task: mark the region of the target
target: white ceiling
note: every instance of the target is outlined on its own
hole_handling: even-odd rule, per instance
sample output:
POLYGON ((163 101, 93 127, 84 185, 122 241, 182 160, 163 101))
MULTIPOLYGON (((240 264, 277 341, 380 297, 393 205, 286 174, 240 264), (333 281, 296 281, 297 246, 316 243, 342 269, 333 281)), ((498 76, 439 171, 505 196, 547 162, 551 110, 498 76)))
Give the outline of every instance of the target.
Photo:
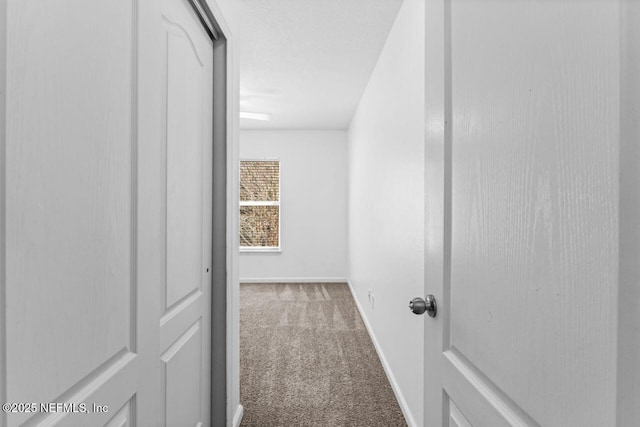
POLYGON ((349 124, 403 0, 236 0, 234 5, 239 28, 236 32, 240 55, 240 111, 269 113, 273 116, 271 121, 241 119, 240 124, 242 129, 346 129, 349 124))

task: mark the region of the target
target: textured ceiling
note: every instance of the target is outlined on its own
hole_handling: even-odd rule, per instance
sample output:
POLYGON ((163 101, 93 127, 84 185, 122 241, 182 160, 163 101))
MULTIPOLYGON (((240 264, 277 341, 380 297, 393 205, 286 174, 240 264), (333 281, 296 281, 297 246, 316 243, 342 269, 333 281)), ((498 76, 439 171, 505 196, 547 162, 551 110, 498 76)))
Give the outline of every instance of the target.
POLYGON ((241 119, 240 124, 242 129, 344 129, 348 126, 403 0, 236 0, 234 6, 240 30, 236 32, 240 56, 240 111, 266 113, 273 115, 271 121, 241 119))

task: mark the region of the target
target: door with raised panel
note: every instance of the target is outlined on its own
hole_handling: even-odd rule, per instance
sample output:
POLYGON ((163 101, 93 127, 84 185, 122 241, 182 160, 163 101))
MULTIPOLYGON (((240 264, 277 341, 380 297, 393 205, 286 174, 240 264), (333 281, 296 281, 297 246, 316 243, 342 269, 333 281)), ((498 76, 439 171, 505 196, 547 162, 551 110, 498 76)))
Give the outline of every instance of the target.
POLYGON ((212 169, 213 47, 212 42, 187 0, 163 0, 162 5, 163 107, 162 142, 165 152, 164 207, 165 219, 164 235, 166 266, 161 303, 163 313, 160 319, 160 356, 163 372, 164 425, 169 426, 209 426, 210 366, 210 335, 212 223, 212 169))
POLYGON ((425 317, 425 426, 616 426, 616 370, 619 214, 620 92, 620 1, 503 1, 427 0, 426 22, 427 236, 426 291, 435 295, 439 304, 436 318, 425 317))
POLYGON ((157 89, 153 73, 157 64, 152 53, 157 45, 160 11, 153 0, 29 2, 10 0, 0 6, 3 79, 2 99, 4 119, 0 144, 0 200, 1 283, 0 292, 0 401, 8 405, 0 415, 0 426, 65 425, 86 426, 153 425, 158 408, 156 370, 158 326, 149 327, 151 316, 157 315, 157 284, 149 280, 144 224, 149 216, 141 203, 139 186, 147 175, 154 134, 149 129, 158 127, 159 107, 148 94, 157 89))
POLYGON ((187 0, 147 0, 30 2, 10 0, 0 6, 0 62, 7 81, 0 75, 4 135, 0 136, 0 402, 9 404, 0 415, 0 426, 156 426, 209 425, 212 174, 212 43, 187 0))

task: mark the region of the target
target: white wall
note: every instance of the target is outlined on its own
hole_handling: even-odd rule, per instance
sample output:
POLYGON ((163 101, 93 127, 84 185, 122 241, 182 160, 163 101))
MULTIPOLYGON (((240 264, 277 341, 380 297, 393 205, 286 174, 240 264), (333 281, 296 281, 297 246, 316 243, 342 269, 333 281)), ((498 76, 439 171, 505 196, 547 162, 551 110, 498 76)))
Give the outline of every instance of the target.
POLYGON ((387 366, 409 425, 421 426, 423 421, 423 318, 409 312, 408 303, 411 298, 424 295, 424 130, 424 6, 422 0, 405 0, 349 129, 349 229, 350 281, 387 366), (369 303, 368 288, 375 294, 375 308, 369 303))
POLYGON ((346 280, 347 274, 347 131, 309 131, 287 130, 276 131, 244 130, 240 132, 240 157, 252 159, 267 158, 279 158, 281 162, 281 253, 253 253, 242 252, 240 258, 240 281, 270 281, 306 279, 311 280, 346 280))

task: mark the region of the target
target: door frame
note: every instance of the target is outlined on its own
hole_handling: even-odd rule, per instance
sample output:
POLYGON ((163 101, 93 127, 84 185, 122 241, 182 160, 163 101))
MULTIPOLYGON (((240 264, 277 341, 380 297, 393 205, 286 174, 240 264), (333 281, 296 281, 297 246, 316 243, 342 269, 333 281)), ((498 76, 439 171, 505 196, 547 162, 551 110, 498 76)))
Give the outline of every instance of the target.
POLYGON ((213 42, 213 120, 212 199, 212 235, 211 322, 211 373, 210 416, 211 426, 225 426, 227 422, 228 388, 227 337, 228 333, 227 292, 230 267, 228 254, 233 254, 233 240, 227 230, 232 229, 233 211, 228 210, 228 171, 233 169, 229 164, 229 145, 234 144, 229 129, 233 127, 229 120, 232 115, 232 106, 228 97, 229 89, 230 62, 228 58, 228 45, 229 30, 218 8, 211 9, 206 0, 188 0, 200 22, 213 42))

